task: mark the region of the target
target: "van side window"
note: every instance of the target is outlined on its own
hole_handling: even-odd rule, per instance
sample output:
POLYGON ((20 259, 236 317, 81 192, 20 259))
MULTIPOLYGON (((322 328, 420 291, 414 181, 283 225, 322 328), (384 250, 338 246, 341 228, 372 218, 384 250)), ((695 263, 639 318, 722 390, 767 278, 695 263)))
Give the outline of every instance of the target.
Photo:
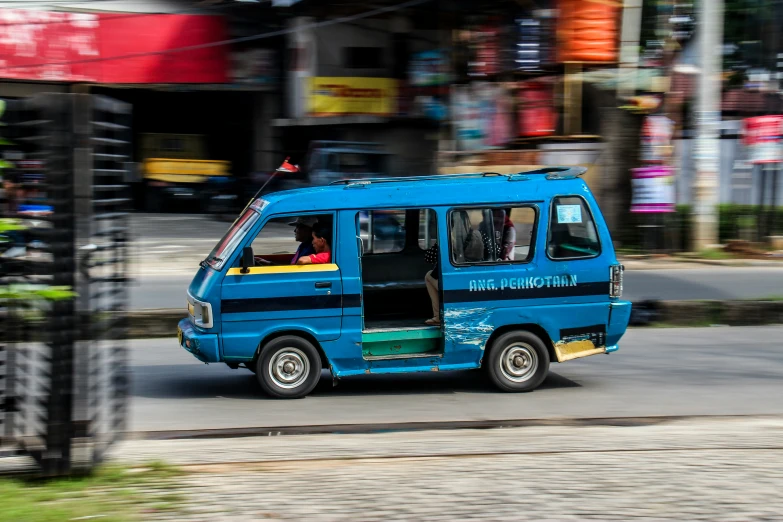
POLYGON ((522 206, 520 207, 459 209, 452 211, 450 215, 449 227, 451 257, 454 265, 493 263, 526 262, 531 258, 537 213, 536 208, 532 206, 522 206))
POLYGON ((601 251, 600 243, 594 221, 589 208, 583 198, 574 196, 560 196, 553 199, 548 233, 547 248, 547 255, 553 259, 568 259, 589 258, 598 256, 601 251))
POLYGON ((419 214, 419 233, 418 242, 419 246, 422 250, 426 250, 433 246, 437 241, 437 228, 435 212, 429 209, 423 209, 419 214))
POLYGON ((394 253, 402 251, 405 245, 405 210, 369 210, 359 212, 359 227, 363 245, 363 255, 394 253))
POLYGON ((300 216, 290 216, 270 219, 263 227, 251 244, 255 258, 255 266, 294 264, 299 256, 315 254, 312 244, 312 229, 319 225, 327 227, 333 230, 333 219, 331 215, 302 215, 300 216))

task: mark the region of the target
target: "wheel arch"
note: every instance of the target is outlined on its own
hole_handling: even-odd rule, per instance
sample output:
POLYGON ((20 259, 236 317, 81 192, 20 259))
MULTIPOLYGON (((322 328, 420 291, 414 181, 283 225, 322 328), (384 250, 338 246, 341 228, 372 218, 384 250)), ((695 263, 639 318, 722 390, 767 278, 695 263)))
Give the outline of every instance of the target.
POLYGON ((522 324, 514 324, 501 326, 494 330, 486 342, 484 352, 481 363, 483 366, 484 358, 497 338, 507 333, 520 330, 529 332, 539 337, 546 347, 551 361, 558 362, 558 358, 554 349, 554 345, 548 333, 541 325, 534 323, 524 323, 522 324))
POLYGON ((326 369, 330 368, 330 364, 321 345, 312 333, 306 330, 296 329, 286 329, 268 333, 259 343, 256 349, 252 362, 255 364, 264 346, 276 338, 287 336, 294 336, 303 338, 312 344, 318 352, 321 358, 322 368, 326 369))

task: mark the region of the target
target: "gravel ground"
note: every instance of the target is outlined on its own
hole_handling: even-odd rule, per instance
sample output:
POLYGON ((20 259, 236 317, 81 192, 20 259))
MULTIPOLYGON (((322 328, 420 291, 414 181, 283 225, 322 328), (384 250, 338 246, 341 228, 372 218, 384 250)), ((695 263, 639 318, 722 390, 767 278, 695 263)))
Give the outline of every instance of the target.
POLYGON ((115 460, 135 463, 158 457, 182 466, 186 472, 172 488, 186 499, 178 513, 149 513, 149 519, 208 521, 275 520, 285 521, 478 520, 699 520, 722 521, 783 520, 783 418, 759 418, 696 418, 636 426, 547 426, 485 430, 428 431, 354 435, 321 435, 201 440, 128 441, 114 450, 115 460))
MULTIPOLYGON (((588 425, 565 421, 527 427, 480 430, 457 430, 173 440, 130 440, 114 446, 110 460, 140 469, 147 461, 164 461, 180 467, 183 472, 139 492, 148 500, 165 495, 178 500, 166 509, 143 509, 143 520, 211 522, 257 520, 296 521, 475 520, 642 520, 783 521, 783 416, 747 417, 740 416, 612 421, 614 425, 588 425)), ((27 462, 23 458, 0 458, 0 473, 27 462)))

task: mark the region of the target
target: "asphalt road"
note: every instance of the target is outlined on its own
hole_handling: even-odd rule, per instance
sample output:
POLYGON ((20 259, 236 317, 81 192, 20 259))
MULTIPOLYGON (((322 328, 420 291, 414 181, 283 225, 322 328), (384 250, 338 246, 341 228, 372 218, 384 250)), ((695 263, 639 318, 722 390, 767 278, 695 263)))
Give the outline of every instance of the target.
MULTIPOLYGON (((136 239, 133 251, 136 262, 133 267, 134 285, 131 289, 131 309, 184 307, 185 291, 198 267, 198 262, 206 256, 231 224, 227 222, 198 215, 163 215, 135 214, 132 225, 136 239)), ((659 270, 627 270, 625 276, 624 297, 634 301, 645 299, 678 300, 693 299, 739 299, 783 296, 783 267, 723 267, 705 266, 696 268, 659 270)), ((272 249, 290 245, 293 231, 282 227, 279 232, 280 238, 272 249)))
POLYGON ((506 394, 495 391, 480 372, 423 373, 404 376, 364 376, 341 380, 335 388, 326 372, 313 394, 302 400, 273 400, 264 395, 251 372, 243 369, 232 370, 222 364, 204 365, 182 350, 173 339, 131 341, 132 380, 131 431, 186 430, 229 428, 272 428, 286 426, 412 422, 696 415, 783 415, 783 350, 780 345, 783 327, 744 328, 632 329, 626 334, 619 352, 553 365, 549 376, 540 389, 528 394, 506 394))

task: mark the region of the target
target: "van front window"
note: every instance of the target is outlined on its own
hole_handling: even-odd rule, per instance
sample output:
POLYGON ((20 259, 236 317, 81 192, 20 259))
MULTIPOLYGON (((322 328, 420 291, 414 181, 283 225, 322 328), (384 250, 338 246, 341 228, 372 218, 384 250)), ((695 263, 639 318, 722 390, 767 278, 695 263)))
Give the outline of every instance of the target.
POLYGON ((224 236, 217 244, 204 262, 214 269, 219 270, 223 267, 226 261, 234 252, 237 246, 258 220, 261 214, 251 208, 246 208, 244 212, 233 224, 224 236))

